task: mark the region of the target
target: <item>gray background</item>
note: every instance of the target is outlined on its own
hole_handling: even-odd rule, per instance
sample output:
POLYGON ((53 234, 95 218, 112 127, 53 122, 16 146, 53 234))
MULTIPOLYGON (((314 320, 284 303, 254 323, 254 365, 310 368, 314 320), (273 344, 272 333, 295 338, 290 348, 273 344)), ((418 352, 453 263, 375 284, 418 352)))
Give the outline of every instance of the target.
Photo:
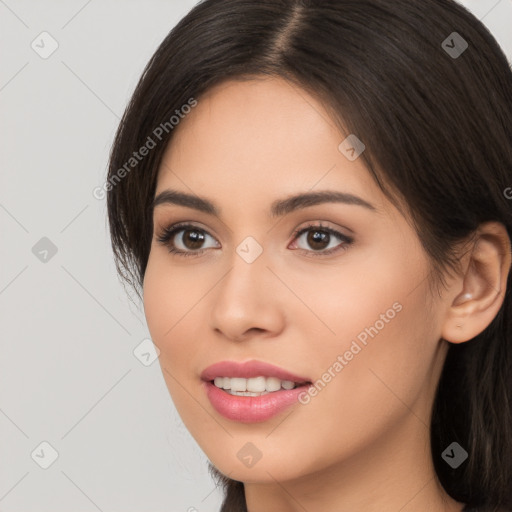
MULTIPOLYGON (((120 117, 146 62, 169 31, 196 1, 32 0, 0 0, 0 178, 0 326, 0 512, 120 511, 127 512, 212 512, 218 510, 222 498, 207 472, 207 459, 184 427, 170 399, 158 363, 140 355, 149 336, 142 308, 131 304, 116 275, 107 233, 105 201, 93 198, 92 190, 104 183, 108 153, 120 117), (53 39, 59 46, 47 59, 39 55, 50 50, 53 39), (59 456, 46 470, 41 467, 52 462, 52 449, 41 442, 49 443, 59 456), (39 36, 45 30, 52 37, 39 36)), ((512 0, 475 0, 462 2, 490 28, 512 62, 512 0)))

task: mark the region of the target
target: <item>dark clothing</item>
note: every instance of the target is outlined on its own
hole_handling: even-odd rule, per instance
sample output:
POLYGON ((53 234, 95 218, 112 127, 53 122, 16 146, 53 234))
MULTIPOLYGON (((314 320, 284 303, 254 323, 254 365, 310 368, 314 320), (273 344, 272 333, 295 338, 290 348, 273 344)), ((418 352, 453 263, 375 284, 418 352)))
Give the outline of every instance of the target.
MULTIPOLYGON (((463 512, 489 512, 489 509, 484 507, 480 507, 476 508, 472 507, 472 508, 467 507, 465 508, 464 508, 463 512)), ((500 509, 501 512, 508 512, 504 509, 500 509)))

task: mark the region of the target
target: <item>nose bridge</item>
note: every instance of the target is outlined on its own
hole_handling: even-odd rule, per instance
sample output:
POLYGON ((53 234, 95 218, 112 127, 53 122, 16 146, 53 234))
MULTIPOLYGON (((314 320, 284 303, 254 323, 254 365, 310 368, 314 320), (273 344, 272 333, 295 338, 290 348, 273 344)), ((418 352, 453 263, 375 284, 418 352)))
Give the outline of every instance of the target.
POLYGON ((260 302, 259 294, 263 291, 263 287, 259 286, 267 279, 270 272, 267 268, 268 261, 262 245, 252 236, 247 236, 234 248, 234 252, 229 259, 230 270, 220 284, 221 292, 221 296, 217 298, 222 301, 225 296, 230 300, 235 297, 242 302, 248 304, 252 301, 260 302))
POLYGON ((247 236, 235 248, 231 258, 229 258, 229 269, 219 283, 211 313, 211 321, 214 328, 222 332, 227 336, 236 339, 242 337, 244 333, 250 329, 256 329, 266 331, 274 331, 280 328, 280 321, 281 313, 276 303, 271 299, 276 296, 270 290, 269 281, 273 276, 271 271, 267 268, 268 260, 261 244, 253 236, 247 236))

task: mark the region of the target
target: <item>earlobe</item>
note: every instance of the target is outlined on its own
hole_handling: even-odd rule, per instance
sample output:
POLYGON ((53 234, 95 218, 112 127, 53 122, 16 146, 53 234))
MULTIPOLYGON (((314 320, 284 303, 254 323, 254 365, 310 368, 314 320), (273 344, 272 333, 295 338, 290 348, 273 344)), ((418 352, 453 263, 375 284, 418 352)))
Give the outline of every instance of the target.
POLYGON ((511 264, 511 246, 507 231, 503 224, 496 222, 487 222, 480 226, 475 237, 473 249, 465 266, 465 272, 462 278, 462 289, 453 300, 446 313, 442 333, 442 338, 453 343, 460 343, 470 340, 485 330, 498 313, 503 303, 506 291, 507 280, 511 264))

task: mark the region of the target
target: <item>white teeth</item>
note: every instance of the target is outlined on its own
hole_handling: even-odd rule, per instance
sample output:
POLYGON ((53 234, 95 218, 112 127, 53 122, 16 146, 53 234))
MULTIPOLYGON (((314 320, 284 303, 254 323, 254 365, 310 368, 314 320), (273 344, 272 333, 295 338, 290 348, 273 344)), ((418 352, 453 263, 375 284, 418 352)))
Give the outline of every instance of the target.
POLYGON ((281 388, 281 380, 277 378, 271 377, 270 377, 266 379, 266 390, 270 392, 277 391, 281 388))
POLYGON ((217 377, 213 380, 216 387, 229 391, 233 394, 236 394, 244 396, 257 396, 270 392, 274 392, 283 389, 288 390, 293 389, 296 385, 296 383, 292 381, 282 380, 272 377, 257 376, 249 379, 241 378, 217 377))
POLYGON ((247 390, 251 392, 262 392, 266 391, 266 378, 262 376, 258 376, 260 377, 256 377, 247 379, 247 390))
POLYGON ((231 378, 230 381, 231 386, 230 387, 231 391, 246 391, 247 389, 246 384, 247 386, 247 379, 243 378, 231 378))

